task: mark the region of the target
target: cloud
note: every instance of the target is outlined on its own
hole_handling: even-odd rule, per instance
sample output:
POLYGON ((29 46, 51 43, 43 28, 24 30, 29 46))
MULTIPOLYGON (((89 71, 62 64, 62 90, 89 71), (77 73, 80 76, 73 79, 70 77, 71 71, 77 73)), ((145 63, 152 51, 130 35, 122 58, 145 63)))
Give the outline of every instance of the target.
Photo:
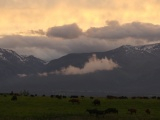
POLYGON ((77 24, 73 23, 74 24, 70 24, 62 26, 58 26, 49 28, 47 32, 47 36, 50 37, 57 37, 69 39, 77 38, 78 36, 82 35, 82 31, 78 26, 77 24))
POLYGON ((108 70, 113 70, 115 68, 119 67, 118 64, 114 63, 111 59, 107 59, 106 57, 102 59, 98 59, 94 53, 91 58, 90 57, 89 62, 86 62, 83 68, 80 68, 72 66, 71 65, 66 68, 64 68, 59 71, 52 72, 56 74, 72 75, 83 74, 92 73, 98 71, 106 70, 110 71, 108 70))
POLYGON ((46 72, 42 73, 38 73, 39 78, 40 77, 44 77, 48 76, 48 73, 46 72))
POLYGON ((22 78, 27 77, 27 74, 18 74, 17 73, 18 77, 22 78))
POLYGON ((67 40, 60 38, 59 40, 59 38, 40 36, 24 36, 16 35, 12 35, 10 36, 4 36, 1 38, 0 39, 0 48, 4 48, 13 50, 17 52, 18 54, 23 55, 34 55, 34 56, 44 60, 49 61, 61 57, 70 53, 81 53, 98 52, 102 52, 110 50, 118 47, 122 45, 141 45, 154 43, 154 41, 152 42, 151 40, 151 42, 144 39, 139 39, 129 38, 113 40, 108 39, 104 39, 92 38, 84 36, 81 36, 77 38, 71 39, 67 39, 67 40))
POLYGON ((9 36, 4 36, 1 38, 0 39, 0 48, 4 48, 13 50, 17 52, 18 54, 23 55, 34 55, 36 57, 43 59, 47 61, 60 57, 66 54, 66 51, 68 54, 67 42, 64 41, 66 40, 61 40, 54 38, 54 39, 43 36, 27 36, 15 35, 11 35, 9 36))
POLYGON ((18 35, 24 35, 22 36, 26 35, 27 37, 27 35, 34 36, 46 36, 46 32, 44 30, 40 29, 36 30, 28 30, 25 32, 17 32, 18 35))
MULTIPOLYGON (((13 50, 17 52, 18 54, 23 55, 34 55, 34 56, 44 60, 49 61, 61 57, 70 53, 76 53, 97 52, 101 52, 110 50, 121 46, 122 45, 135 45, 133 46, 139 45, 150 44, 154 43, 159 42, 160 38, 160 25, 156 25, 149 23, 144 23, 136 22, 128 23, 120 25, 117 21, 107 21, 107 26, 96 28, 90 28, 88 31, 84 32, 79 36, 71 39, 63 37, 54 37, 55 36, 49 37, 44 35, 38 36, 29 36, 15 35, 11 35, 1 36, 0 39, 0 48, 5 48, 13 50)), ((39 30, 34 30, 31 32, 36 33, 45 30, 41 30, 37 29, 39 30)), ((64 34, 62 31, 62 35, 59 36, 64 36, 64 34)), ((65 26, 61 26, 62 28, 65 26)), ((67 31, 63 31, 65 32, 67 33, 67 31)))
POLYGON ((96 28, 91 28, 86 31, 86 35, 89 37, 103 39, 109 39, 116 40, 128 38, 143 39, 150 40, 148 41, 160 40, 160 25, 156 25, 149 23, 145 23, 137 22, 127 23, 120 25, 118 21, 107 21, 107 26, 96 28))
POLYGON ((28 33, 33 34, 41 35, 45 35, 45 32, 41 29, 37 30, 29 30, 28 33))

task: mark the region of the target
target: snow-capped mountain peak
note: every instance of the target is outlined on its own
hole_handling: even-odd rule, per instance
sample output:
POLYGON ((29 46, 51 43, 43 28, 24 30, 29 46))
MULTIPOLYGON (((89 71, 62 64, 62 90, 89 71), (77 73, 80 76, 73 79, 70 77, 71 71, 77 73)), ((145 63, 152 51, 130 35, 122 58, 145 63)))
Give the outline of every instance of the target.
POLYGON ((148 45, 145 45, 136 47, 139 48, 141 50, 151 53, 157 50, 160 50, 160 44, 152 44, 148 45))
POLYGON ((37 58, 33 56, 26 56, 17 54, 16 52, 12 50, 4 49, 0 48, 0 60, 3 61, 13 62, 20 63, 24 63, 24 64, 30 61, 35 61, 33 62, 37 61, 42 63, 46 63, 44 61, 37 58))
POLYGON ((138 46, 124 45, 119 48, 122 48, 125 52, 127 54, 132 54, 130 53, 135 54, 150 54, 160 57, 160 53, 159 55, 160 51, 160 43, 156 43, 158 44, 154 44, 144 45, 138 46))

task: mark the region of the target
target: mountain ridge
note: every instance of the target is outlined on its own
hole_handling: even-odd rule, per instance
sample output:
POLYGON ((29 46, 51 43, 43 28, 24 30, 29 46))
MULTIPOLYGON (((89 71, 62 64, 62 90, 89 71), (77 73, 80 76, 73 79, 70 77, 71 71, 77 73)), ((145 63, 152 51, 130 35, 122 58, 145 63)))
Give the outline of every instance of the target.
POLYGON ((12 50, 4 49, 0 48, 0 78, 4 78, 8 77, 7 78, 18 74, 27 73, 34 73, 38 71, 38 69, 42 68, 44 63, 46 62, 42 60, 33 56, 23 56, 18 54, 14 51, 12 50))
MULTIPOLYGON (((160 84, 160 79, 159 81, 160 75, 160 44, 154 44, 150 45, 136 46, 131 46, 125 45, 112 50, 107 51, 103 52, 79 53, 74 53, 63 56, 57 59, 51 60, 47 65, 42 62, 36 62, 40 59, 35 59, 32 55, 33 60, 27 63, 19 64, 19 62, 15 63, 12 59, 10 64, 4 60, 0 60, 0 72, 2 76, 5 71, 10 72, 11 76, 7 77, 7 82, 3 81, 0 85, 1 91, 3 87, 3 91, 10 90, 16 90, 18 91, 24 89, 34 92, 47 93, 52 94, 52 91, 71 91, 69 90, 76 91, 107 91, 102 94, 115 94, 113 93, 128 95, 134 94, 138 95, 140 94, 144 95, 148 95, 160 93, 160 89, 158 85, 160 84), (60 72, 63 70, 68 70, 67 68, 71 65, 74 71, 78 69, 79 71, 85 68, 86 63, 90 62, 90 59, 95 53, 97 61, 101 61, 101 60, 106 58, 116 63, 120 66, 112 70, 98 70, 94 72, 90 72, 83 74, 64 74, 60 72), (17 74, 22 74, 24 77, 18 77, 17 74), (59 71, 59 74, 56 74, 56 71, 59 71), (37 73, 45 73, 41 75, 37 73), (18 67, 15 65, 21 65, 18 67), (11 77, 12 74, 15 77, 11 77), (8 83, 11 87, 8 87, 8 83), (6 64, 8 66, 6 69, 6 64)), ((19 57, 14 59, 21 61, 19 57)), ((8 58, 11 58, 15 55, 11 55, 13 56, 8 58)))

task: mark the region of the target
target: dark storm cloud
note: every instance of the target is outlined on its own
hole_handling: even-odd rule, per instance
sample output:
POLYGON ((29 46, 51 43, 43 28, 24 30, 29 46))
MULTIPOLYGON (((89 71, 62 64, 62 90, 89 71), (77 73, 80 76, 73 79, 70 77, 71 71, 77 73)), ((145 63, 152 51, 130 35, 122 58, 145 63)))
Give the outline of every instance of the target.
POLYGON ((119 21, 107 21, 107 26, 103 27, 97 28, 94 27, 87 30, 86 32, 86 36, 94 38, 105 39, 117 39, 132 38, 138 39, 155 40, 160 40, 160 25, 155 25, 150 23, 146 23, 136 22, 128 23, 120 25, 118 22, 119 21))
POLYGON ((58 37, 62 38, 71 39, 79 37, 81 34, 82 36, 82 31, 78 26, 78 25, 74 23, 75 24, 71 24, 62 26, 58 26, 49 28, 46 34, 48 37, 58 37))

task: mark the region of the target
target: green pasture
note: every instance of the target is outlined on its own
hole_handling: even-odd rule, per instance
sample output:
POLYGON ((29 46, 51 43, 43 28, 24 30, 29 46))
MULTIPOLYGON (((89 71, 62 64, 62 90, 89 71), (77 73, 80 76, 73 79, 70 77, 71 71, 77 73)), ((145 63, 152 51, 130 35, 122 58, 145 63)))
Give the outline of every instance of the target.
POLYGON ((98 98, 101 102, 101 106, 96 106, 92 104, 93 99, 88 98, 90 97, 79 98, 80 102, 80 104, 73 104, 69 102, 68 102, 70 98, 65 98, 61 99, 55 98, 38 96, 34 97, 26 96, 18 96, 18 100, 16 101, 11 101, 12 96, 8 95, 7 96, 1 95, 0 98, 0 120, 160 120, 160 100, 156 99, 116 99, 98 98), (90 114, 86 112, 86 109, 94 109, 92 108, 96 108, 99 110, 104 110, 108 108, 114 108, 118 109, 119 113, 117 114, 106 114, 104 117, 100 115, 97 117, 94 115, 88 115, 90 114), (137 109, 137 113, 132 115, 127 112, 128 108, 135 108, 137 109), (151 113, 150 115, 146 114, 145 111, 147 108, 150 109, 151 113))

